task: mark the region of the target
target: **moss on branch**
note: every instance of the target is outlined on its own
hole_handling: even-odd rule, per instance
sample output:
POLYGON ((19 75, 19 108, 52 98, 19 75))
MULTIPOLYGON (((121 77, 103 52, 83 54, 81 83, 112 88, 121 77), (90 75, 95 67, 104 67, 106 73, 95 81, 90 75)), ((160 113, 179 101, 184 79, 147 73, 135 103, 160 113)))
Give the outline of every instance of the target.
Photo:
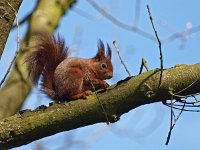
MULTIPOLYGON (((7 118, 0 121, 0 147, 6 148, 10 148, 26 144, 38 139, 55 134, 59 132, 66 131, 93 124, 102 122, 106 122, 100 105, 95 95, 89 95, 86 100, 79 100, 61 103, 52 103, 49 107, 41 106, 35 110, 25 110, 13 116, 7 118)), ((103 91, 98 91, 98 96, 106 110, 110 122, 114 122, 118 120, 121 115, 139 106, 165 100, 171 99, 170 91, 176 92, 183 91, 178 94, 185 95, 199 93, 200 91, 200 64, 195 64, 193 65, 180 65, 163 71, 163 77, 160 89, 157 89, 159 82, 160 70, 154 70, 123 80, 103 91)))

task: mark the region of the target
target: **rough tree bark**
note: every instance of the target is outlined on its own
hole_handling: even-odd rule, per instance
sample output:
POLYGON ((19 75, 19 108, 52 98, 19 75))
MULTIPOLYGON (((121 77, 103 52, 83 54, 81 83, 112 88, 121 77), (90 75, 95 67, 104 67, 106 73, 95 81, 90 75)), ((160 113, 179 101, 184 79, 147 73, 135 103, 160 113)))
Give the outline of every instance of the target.
POLYGON ((0 5, 0 60, 3 53, 4 48, 9 34, 13 23, 15 18, 15 13, 19 11, 18 10, 21 4, 22 0, 1 0, 0 5))
MULTIPOLYGON (((41 106, 37 109, 33 111, 29 110, 22 111, 13 116, 0 121, 0 147, 5 148, 10 148, 26 144, 38 139, 60 132, 66 131, 85 126, 106 121, 100 105, 95 94, 87 96, 87 100, 79 100, 57 104, 55 103, 50 105, 49 107, 41 106)), ((98 96, 102 103, 106 111, 110 123, 118 121, 121 115, 139 106, 156 102, 168 100, 172 98, 171 93, 175 93, 179 92, 179 95, 185 95, 199 93, 200 91, 200 63, 192 65, 178 65, 172 68, 163 70, 162 84, 159 89, 157 89, 159 82, 160 70, 155 70, 149 71, 140 75, 125 79, 110 87, 107 90, 99 91, 98 96)))
POLYGON ((26 48, 31 44, 29 43, 34 43, 34 39, 35 40, 32 36, 40 32, 46 32, 50 34, 56 29, 61 18, 64 14, 76 1, 77 0, 39 0, 36 7, 31 16, 29 23, 29 27, 27 31, 27 33, 23 41, 22 46, 20 52, 21 52, 18 56, 16 60, 15 65, 4 87, 1 89, 0 94, 0 119, 10 116, 14 114, 18 111, 31 90, 32 89, 32 85, 29 81, 25 80, 27 79, 27 74, 26 67, 24 64, 24 58, 30 50, 30 49, 26 48))

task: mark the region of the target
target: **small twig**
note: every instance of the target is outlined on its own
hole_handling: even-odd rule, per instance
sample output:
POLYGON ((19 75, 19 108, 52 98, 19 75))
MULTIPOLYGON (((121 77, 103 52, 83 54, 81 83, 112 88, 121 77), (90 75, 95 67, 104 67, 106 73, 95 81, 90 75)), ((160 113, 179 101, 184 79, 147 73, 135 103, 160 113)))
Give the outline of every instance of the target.
MULTIPOLYGON (((174 95, 171 91, 170 93, 173 98, 176 97, 178 97, 178 99, 174 99, 176 100, 172 103, 171 102, 169 103, 166 102, 164 103, 163 104, 169 107, 174 107, 172 108, 181 110, 180 109, 176 107, 182 107, 184 103, 185 107, 196 108, 200 108, 200 101, 196 99, 195 95, 194 94, 189 96, 194 98, 194 101, 191 101, 187 102, 186 99, 184 100, 180 99, 182 98, 188 98, 184 96, 179 97, 181 96, 174 95)), ((191 110, 188 110, 184 109, 184 111, 188 111, 199 112, 199 110, 193 110, 195 109, 191 110)))
POLYGON ((169 93, 175 97, 181 98, 185 98, 187 96, 183 95, 180 95, 172 93, 169 93))
POLYGON ((102 103, 97 94, 94 86, 92 82, 93 81, 91 81, 89 76, 87 76, 91 84, 95 94, 98 101, 101 106, 104 116, 105 114, 106 124, 109 125, 109 121, 106 110, 105 109, 102 103))
POLYGON ((184 39, 185 35, 186 31, 188 33, 186 34, 190 35, 194 33, 196 33, 200 31, 200 25, 196 25, 198 26, 193 27, 190 29, 189 30, 180 32, 176 32, 166 38, 162 40, 162 43, 165 44, 173 41, 177 39, 180 39, 182 42, 183 38, 185 41, 186 39, 184 39))
POLYGON ((27 21, 29 20, 32 15, 33 12, 30 13, 26 16, 20 21, 12 26, 12 29, 14 29, 20 25, 21 25, 27 21))
POLYGON ((178 93, 184 92, 186 90, 193 86, 193 85, 198 83, 200 81, 198 80, 195 81, 191 83, 191 84, 179 91, 174 93, 172 92, 170 92, 171 95, 175 97, 184 98, 192 96, 193 97, 196 95, 200 94, 200 93, 197 93, 185 95, 179 95, 178 93))
POLYGON ((162 53, 161 42, 159 38, 156 30, 153 22, 153 18, 152 18, 149 6, 148 4, 147 7, 149 15, 150 20, 154 31, 156 36, 157 42, 158 40, 160 55, 160 69, 161 69, 159 82, 158 87, 159 90, 162 81, 163 67, 163 57, 162 53))
POLYGON ((142 57, 142 60, 140 69, 139 74, 141 74, 143 69, 144 66, 146 70, 149 71, 149 69, 147 65, 147 61, 142 57))
MULTIPOLYGON (((170 130, 169 131, 165 145, 168 145, 171 135, 171 133, 173 129, 176 124, 176 123, 180 117, 183 111, 184 111, 185 103, 182 107, 182 108, 179 114, 175 119, 173 125, 172 122, 172 116, 171 119, 170 130)), ((172 115, 172 114, 171 113, 171 115, 172 115)))
POLYGON ((1 87, 4 82, 6 78, 9 73, 12 66, 15 61, 20 49, 20 37, 19 28, 18 15, 16 11, 12 5, 8 2, 7 2, 10 7, 12 8, 15 13, 16 18, 17 32, 17 51, 16 49, 15 55, 12 60, 8 68, 6 73, 0 83, 0 89, 1 87))
POLYGON ((136 26, 138 26, 140 18, 140 10, 141 4, 141 0, 136 0, 135 7, 135 11, 134 24, 136 26))
POLYGON ((171 93, 169 93, 175 97, 184 98, 191 97, 193 95, 199 95, 200 93, 197 93, 185 95, 180 95, 171 93))
MULTIPOLYGON (((196 105, 186 104, 188 102, 185 102, 185 107, 195 108, 199 108, 200 106, 200 105, 196 105)), ((182 107, 184 103, 182 104, 173 104, 173 109, 176 105, 176 107, 182 107)), ((172 104, 168 103, 165 105, 172 106, 170 105, 172 104)))
POLYGON ((199 82, 199 80, 197 80, 193 82, 189 85, 183 89, 173 94, 177 94, 182 92, 188 89, 193 85, 194 85, 194 84, 199 82))
POLYGON ((195 95, 190 95, 195 99, 195 103, 199 103, 200 102, 199 98, 198 100, 195 95))
MULTIPOLYGON (((181 115, 183 111, 195 112, 199 112, 200 110, 190 109, 185 109, 185 107, 195 108, 200 107, 199 102, 200 101, 196 101, 196 97, 193 95, 190 96, 194 97, 195 101, 193 102, 187 102, 185 98, 185 100, 180 99, 183 97, 186 97, 184 96, 178 95, 178 96, 171 91, 172 92, 168 92, 171 94, 171 99, 170 103, 165 103, 163 104, 169 107, 170 107, 171 111, 170 123, 170 127, 166 141, 165 145, 168 145, 169 141, 170 141, 171 133, 173 129, 176 124, 176 123, 181 115), (174 109, 180 110, 180 112, 178 116, 176 117, 173 110, 174 109), (179 98, 177 98, 174 102, 173 102, 174 96, 179 98), (181 107, 183 108, 178 108, 181 107), (176 104, 177 103, 179 104, 176 104)), ((196 83, 198 82, 198 80, 194 82, 185 88, 181 90, 178 92, 176 93, 180 93, 186 90, 196 83)))
POLYGON ((113 44, 117 52, 121 62, 129 76, 130 78, 131 76, 131 74, 125 64, 124 61, 123 61, 119 51, 119 49, 116 44, 116 41, 113 41, 113 44))
POLYGON ((167 139, 165 144, 168 145, 171 135, 172 130, 173 126, 172 128, 173 124, 173 118, 175 118, 175 115, 172 114, 174 114, 173 109, 173 101, 172 103, 173 96, 171 100, 171 104, 170 111, 171 109, 170 118, 170 129, 168 133, 167 139))
MULTIPOLYGON (((183 111, 192 112, 200 112, 200 110, 188 109, 183 109, 183 111)), ((177 105, 174 105, 173 105, 173 109, 180 110, 182 110, 182 108, 174 107, 177 106, 177 105)), ((171 108, 171 105, 169 103, 167 103, 165 104, 164 105, 171 108)), ((184 105, 179 105, 180 106, 182 107, 184 105)), ((188 106, 187 105, 187 107, 188 107, 188 106)))
POLYGON ((101 17, 99 16, 94 16, 90 14, 83 10, 76 7, 73 7, 72 10, 73 11, 79 15, 90 20, 95 21, 93 20, 97 20, 101 17))

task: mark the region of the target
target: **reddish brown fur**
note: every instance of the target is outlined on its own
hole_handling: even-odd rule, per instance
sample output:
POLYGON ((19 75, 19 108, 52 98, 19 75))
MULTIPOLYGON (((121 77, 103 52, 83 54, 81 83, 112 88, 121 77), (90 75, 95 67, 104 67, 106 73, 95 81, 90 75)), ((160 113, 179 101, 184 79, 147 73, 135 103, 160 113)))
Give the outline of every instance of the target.
POLYGON ((109 86, 104 80, 112 77, 113 73, 113 69, 111 61, 111 50, 108 44, 107 56, 105 56, 105 50, 104 45, 101 40, 99 40, 98 49, 96 56, 90 59, 76 58, 67 58, 67 54, 68 52, 65 46, 64 40, 59 37, 57 39, 53 36, 44 35, 40 35, 38 38, 39 40, 37 45, 35 46, 36 50, 31 55, 27 57, 26 61, 28 65, 28 70, 31 77, 36 84, 41 74, 43 78, 42 83, 43 86, 41 90, 54 100, 59 101, 63 101, 73 99, 86 98, 92 91, 97 90, 101 88, 105 88, 109 86))

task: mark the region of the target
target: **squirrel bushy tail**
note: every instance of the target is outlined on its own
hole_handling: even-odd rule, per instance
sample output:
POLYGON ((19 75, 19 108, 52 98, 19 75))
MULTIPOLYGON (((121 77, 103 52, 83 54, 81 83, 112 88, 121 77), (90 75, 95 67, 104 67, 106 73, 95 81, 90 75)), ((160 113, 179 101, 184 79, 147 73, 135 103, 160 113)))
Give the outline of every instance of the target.
POLYGON ((34 84, 38 83, 37 82, 41 74, 42 76, 42 86, 44 87, 41 89, 53 99, 56 97, 55 88, 54 90, 53 83, 53 75, 56 68, 67 56, 68 52, 68 48, 65 45, 64 39, 60 38, 61 37, 55 38, 54 36, 48 35, 40 35, 38 36, 37 37, 37 43, 34 47, 36 50, 29 55, 26 59, 28 70, 29 75, 31 78, 34 84))

